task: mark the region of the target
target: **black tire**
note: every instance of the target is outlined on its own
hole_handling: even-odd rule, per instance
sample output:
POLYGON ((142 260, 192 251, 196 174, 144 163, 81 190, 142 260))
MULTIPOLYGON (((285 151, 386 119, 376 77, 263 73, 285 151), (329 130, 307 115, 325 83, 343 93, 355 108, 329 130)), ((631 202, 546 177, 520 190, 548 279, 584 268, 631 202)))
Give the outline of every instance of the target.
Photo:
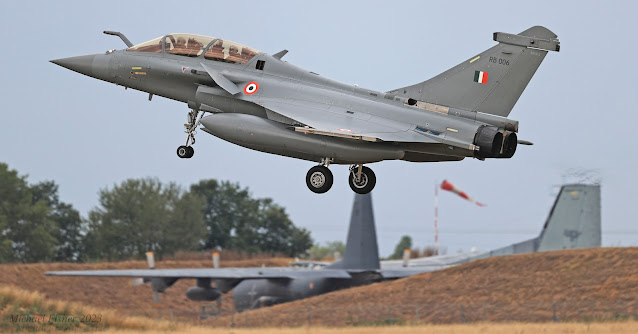
POLYGON ((369 168, 364 166, 362 169, 360 182, 355 182, 356 175, 358 172, 358 168, 354 168, 350 173, 348 178, 350 187, 355 193, 362 194, 366 194, 372 191, 376 184, 376 177, 373 171, 369 168))
POLYGON ((189 154, 190 152, 189 147, 185 146, 179 146, 177 150, 177 156, 180 158, 189 158, 189 154))
POLYGON ((328 191, 332 186, 333 182, 333 175, 331 171, 325 166, 320 165, 314 167, 309 170, 306 176, 306 181, 308 188, 312 191, 316 193, 324 193, 328 191))
POLYGON ((189 158, 193 157, 194 153, 194 148, 191 146, 186 147, 188 148, 188 154, 187 158, 189 158))

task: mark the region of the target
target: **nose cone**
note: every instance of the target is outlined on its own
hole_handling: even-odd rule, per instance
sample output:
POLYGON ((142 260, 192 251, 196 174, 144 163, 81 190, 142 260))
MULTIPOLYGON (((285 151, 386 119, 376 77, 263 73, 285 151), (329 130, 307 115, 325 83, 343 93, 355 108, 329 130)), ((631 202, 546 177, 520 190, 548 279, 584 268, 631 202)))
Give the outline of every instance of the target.
POLYGON ((52 60, 50 61, 55 64, 88 76, 94 76, 93 69, 93 65, 96 55, 87 55, 83 56, 79 56, 52 60))

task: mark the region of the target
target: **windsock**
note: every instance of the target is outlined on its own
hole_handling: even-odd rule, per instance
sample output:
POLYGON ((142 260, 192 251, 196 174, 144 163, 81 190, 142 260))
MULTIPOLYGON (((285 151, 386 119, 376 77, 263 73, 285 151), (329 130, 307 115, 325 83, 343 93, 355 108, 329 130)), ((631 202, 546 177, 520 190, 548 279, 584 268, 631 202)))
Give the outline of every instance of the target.
POLYGON ((476 204, 477 205, 482 207, 486 205, 479 202, 470 197, 464 192, 457 188, 451 183, 446 180, 444 180, 441 185, 441 189, 453 192, 460 196, 461 197, 476 204))

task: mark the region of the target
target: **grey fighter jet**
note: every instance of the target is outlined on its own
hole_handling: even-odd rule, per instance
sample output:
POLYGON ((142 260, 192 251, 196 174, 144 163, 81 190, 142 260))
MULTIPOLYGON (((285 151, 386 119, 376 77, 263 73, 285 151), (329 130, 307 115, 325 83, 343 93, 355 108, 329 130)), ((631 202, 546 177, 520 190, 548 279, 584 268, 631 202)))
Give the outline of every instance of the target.
POLYGON ((458 161, 470 156, 482 160, 489 158, 512 158, 519 144, 532 144, 517 139, 519 123, 507 117, 533 75, 549 51, 559 51, 560 43, 555 34, 544 27, 534 26, 518 34, 495 32, 492 37, 497 44, 433 78, 417 84, 383 92, 337 82, 282 61, 287 49, 271 55, 241 44, 218 38, 187 34, 169 34, 135 46, 122 33, 104 31, 108 34, 120 36, 129 48, 125 50, 110 50, 105 53, 53 60, 55 64, 92 77, 149 93, 149 99, 157 95, 186 103, 189 107, 186 144, 178 147, 177 154, 180 158, 192 158, 195 131, 201 124, 204 131, 232 143, 258 151, 317 162, 307 173, 306 182, 311 191, 322 194, 331 188, 334 178, 328 168, 330 164, 350 164, 349 183, 353 191, 362 194, 370 192, 375 186, 376 178, 372 170, 362 165, 385 160, 400 160, 416 162, 458 161))

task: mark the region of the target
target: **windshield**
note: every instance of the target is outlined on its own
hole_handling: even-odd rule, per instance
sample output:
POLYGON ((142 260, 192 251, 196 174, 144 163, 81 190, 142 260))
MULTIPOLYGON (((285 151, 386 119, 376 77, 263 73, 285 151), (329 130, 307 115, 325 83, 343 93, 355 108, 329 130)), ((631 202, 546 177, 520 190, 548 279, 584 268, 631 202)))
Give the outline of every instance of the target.
POLYGON ((192 57, 196 57, 202 54, 205 47, 215 38, 189 34, 172 34, 166 36, 166 52, 172 54, 192 57))
POLYGON ((131 47, 127 49, 127 51, 138 52, 142 52, 161 53, 162 51, 162 43, 163 37, 158 37, 158 38, 139 44, 131 47))
POLYGON ((225 62, 229 63, 244 64, 248 62, 256 55, 261 52, 251 48, 234 42, 205 36, 189 34, 169 34, 164 37, 160 37, 128 48, 127 51, 138 52, 162 53, 163 49, 166 53, 182 56, 193 57, 197 57, 203 54, 206 59, 225 62))
POLYGON ((243 64, 247 62, 260 52, 258 51, 240 44, 220 39, 218 39, 209 47, 204 56, 207 59, 226 62, 243 64))

